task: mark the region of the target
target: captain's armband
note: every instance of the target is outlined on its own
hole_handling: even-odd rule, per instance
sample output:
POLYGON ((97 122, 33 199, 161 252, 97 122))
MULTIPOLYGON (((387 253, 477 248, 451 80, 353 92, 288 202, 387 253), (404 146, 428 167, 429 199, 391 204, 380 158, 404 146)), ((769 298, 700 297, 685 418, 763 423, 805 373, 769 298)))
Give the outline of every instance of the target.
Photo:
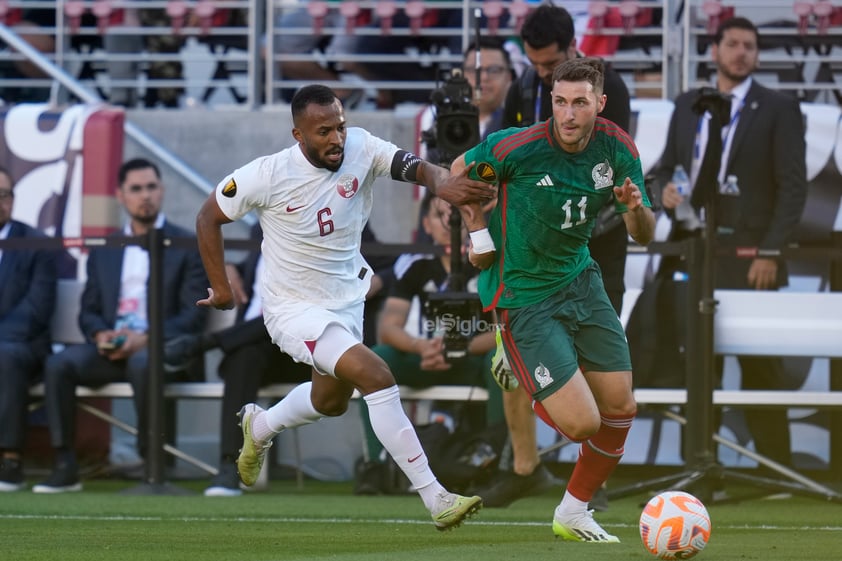
POLYGON ((398 150, 394 155, 391 166, 391 175, 392 179, 405 182, 413 183, 417 182, 417 172, 419 167, 423 160, 413 153, 403 150, 398 150))

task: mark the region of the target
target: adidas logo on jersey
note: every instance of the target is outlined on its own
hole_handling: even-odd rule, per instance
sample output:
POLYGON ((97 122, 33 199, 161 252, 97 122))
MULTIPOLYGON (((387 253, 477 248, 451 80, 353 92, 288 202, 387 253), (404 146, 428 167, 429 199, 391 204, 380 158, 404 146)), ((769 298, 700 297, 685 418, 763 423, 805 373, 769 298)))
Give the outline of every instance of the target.
POLYGON ((536 183, 536 186, 553 186, 553 184, 552 180, 548 174, 536 183))

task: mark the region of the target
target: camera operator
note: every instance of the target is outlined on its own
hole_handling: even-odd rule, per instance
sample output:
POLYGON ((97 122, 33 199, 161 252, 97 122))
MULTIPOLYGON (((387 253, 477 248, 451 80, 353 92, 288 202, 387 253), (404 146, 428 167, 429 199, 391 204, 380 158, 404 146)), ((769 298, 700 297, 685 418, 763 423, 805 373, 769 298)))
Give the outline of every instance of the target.
MULTIPOLYGON (((453 73, 447 83, 439 91, 438 102, 428 106, 421 115, 420 120, 423 142, 419 155, 427 160, 449 166, 454 157, 501 128, 505 99, 512 82, 517 78, 505 42, 497 37, 481 37, 469 44, 464 54, 461 72, 453 73), (474 95, 477 87, 477 45, 479 45, 479 95, 474 95), (466 96, 456 108, 452 103, 452 97, 466 96), (479 135, 474 139, 469 137, 475 132, 479 135), (463 107, 465 102, 471 104, 470 108, 463 107), (454 123, 453 128, 448 127, 449 123, 454 123), (450 131, 456 131, 455 137, 450 131), (440 142, 444 150, 439 149, 440 142)), ((424 216, 423 211, 419 213, 416 243, 432 242, 422 227, 424 216)), ((404 256, 398 259, 397 267, 400 271, 412 257, 404 256)))
MULTIPOLYGON (((479 45, 479 77, 479 94, 469 97, 478 112, 479 140, 483 139, 490 133, 500 129, 502 125, 504 104, 508 90, 516 76, 511 64, 510 53, 506 50, 504 41, 497 37, 481 37, 478 41, 474 40, 468 46, 463 56, 462 74, 474 93, 477 89, 477 45, 479 45)), ((425 109, 420 118, 421 130, 428 131, 425 136, 425 146, 429 151, 425 157, 423 149, 420 154, 430 161, 438 161, 435 130, 437 109, 433 104, 425 109)))
MULTIPOLYGON (((468 385, 486 387, 489 392, 489 401, 483 404, 485 408, 484 417, 480 422, 489 425, 503 421, 501 391, 488 375, 495 345, 493 325, 474 317, 460 317, 459 313, 437 317, 425 314, 427 301, 432 293, 445 293, 451 289, 451 231, 450 227, 451 209, 449 204, 428 192, 422 202, 424 231, 432 238, 433 244, 445 248, 439 256, 418 256, 396 281, 381 313, 378 330, 380 343, 372 350, 388 364, 399 385, 415 387, 427 387, 435 385, 468 385), (467 356, 448 363, 442 330, 448 320, 454 320, 466 338, 467 356), (420 315, 418 327, 409 325, 413 301, 416 297, 420 303, 420 315)), ((359 472, 355 488, 355 494, 377 494, 385 491, 385 458, 381 458, 383 449, 371 429, 366 408, 361 408, 368 460, 359 472)), ((467 285, 475 287, 476 269, 467 270, 465 277, 474 280, 467 285)))

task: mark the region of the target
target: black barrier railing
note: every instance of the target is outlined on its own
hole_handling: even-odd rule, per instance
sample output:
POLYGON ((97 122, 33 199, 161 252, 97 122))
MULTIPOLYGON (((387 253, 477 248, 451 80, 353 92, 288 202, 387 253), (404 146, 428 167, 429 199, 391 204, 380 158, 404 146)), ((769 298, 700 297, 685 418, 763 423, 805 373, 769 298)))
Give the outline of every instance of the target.
MULTIPOLYGON (((0 250, 64 250, 74 248, 124 247, 134 245, 147 249, 149 256, 148 303, 149 338, 148 415, 148 432, 137 437, 147 440, 144 484, 134 491, 142 493, 173 493, 173 488, 165 484, 163 438, 164 433, 163 318, 163 255, 168 247, 197 248, 194 237, 164 237, 162 230, 152 230, 145 236, 107 236, 52 238, 15 238, 0 240, 0 250)), ((706 301, 702 285, 705 256, 703 240, 697 237, 679 242, 654 242, 645 247, 629 245, 629 254, 658 254, 662 256, 676 256, 685 260, 688 270, 686 371, 687 387, 687 468, 691 474, 701 473, 716 461, 713 446, 713 401, 714 377, 710 375, 714 351, 712 333, 703 333, 702 314, 714 314, 716 301, 706 301)), ((716 253, 751 258, 762 256, 789 259, 830 261, 830 291, 842 291, 842 232, 834 232, 830 244, 803 246, 793 245, 780 250, 762 250, 755 248, 717 248, 716 253)), ((363 253, 370 256, 397 255, 407 253, 442 254, 445 248, 423 244, 390 244, 368 243, 362 245, 363 253)), ((831 411, 829 471, 838 474, 842 465, 842 411, 831 411)), ((249 239, 229 239, 224 241, 225 250, 255 250, 260 248, 260 241, 249 239)), ((830 391, 842 390, 842 359, 831 358, 830 391)), ((812 492, 790 484, 785 486, 786 490, 812 492)), ((824 496, 825 500, 842 500, 839 495, 824 496)), ((670 477, 660 480, 666 482, 676 480, 670 477)), ((616 490, 612 495, 622 494, 622 490, 616 490)))
MULTIPOLYGON (((723 469, 717 462, 713 445, 715 432, 713 395, 715 383, 714 366, 715 355, 713 318, 718 304, 714 296, 713 261, 715 257, 724 256, 751 259, 758 257, 830 261, 830 292, 842 292, 842 232, 833 232, 830 245, 815 245, 803 247, 793 245, 777 250, 748 247, 724 247, 702 237, 691 238, 677 244, 652 243, 645 247, 629 247, 629 253, 645 253, 684 258, 688 273, 686 327, 687 331, 686 354, 686 383, 687 387, 685 463, 686 470, 678 474, 633 484, 623 488, 612 490, 609 495, 616 498, 658 485, 680 488, 695 486, 692 491, 706 500, 713 500, 712 491, 728 478, 761 487, 810 496, 834 502, 842 502, 842 494, 799 476, 795 483, 741 474, 723 469)), ((842 456, 842 412, 830 411, 830 436, 831 441, 829 468, 830 473, 839 473, 842 456)), ((831 358, 830 391, 842 389, 842 359, 831 358)), ((784 476, 792 477, 792 471, 772 462, 766 464, 784 476)))

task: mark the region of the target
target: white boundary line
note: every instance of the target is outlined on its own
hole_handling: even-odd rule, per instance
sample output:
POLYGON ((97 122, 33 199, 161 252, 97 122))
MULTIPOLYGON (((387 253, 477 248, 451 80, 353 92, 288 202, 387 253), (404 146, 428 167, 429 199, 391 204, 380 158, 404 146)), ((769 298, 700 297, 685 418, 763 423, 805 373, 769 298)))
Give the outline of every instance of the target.
MULTIPOLYGON (((0 520, 57 520, 117 522, 123 521, 128 522, 146 521, 159 522, 169 521, 178 522, 227 522, 292 523, 375 524, 430 525, 430 520, 401 519, 387 518, 381 519, 278 517, 172 517, 154 516, 105 516, 83 515, 42 515, 0 514, 0 520)), ((716 524, 716 528, 739 530, 785 531, 819 531, 842 532, 842 526, 783 526, 763 524, 757 526, 744 524, 736 525, 728 525, 716 524)), ((536 527, 549 526, 547 521, 492 521, 472 519, 466 522, 467 525, 536 527)), ((620 528, 637 528, 636 524, 620 523, 601 523, 602 526, 620 528)))

